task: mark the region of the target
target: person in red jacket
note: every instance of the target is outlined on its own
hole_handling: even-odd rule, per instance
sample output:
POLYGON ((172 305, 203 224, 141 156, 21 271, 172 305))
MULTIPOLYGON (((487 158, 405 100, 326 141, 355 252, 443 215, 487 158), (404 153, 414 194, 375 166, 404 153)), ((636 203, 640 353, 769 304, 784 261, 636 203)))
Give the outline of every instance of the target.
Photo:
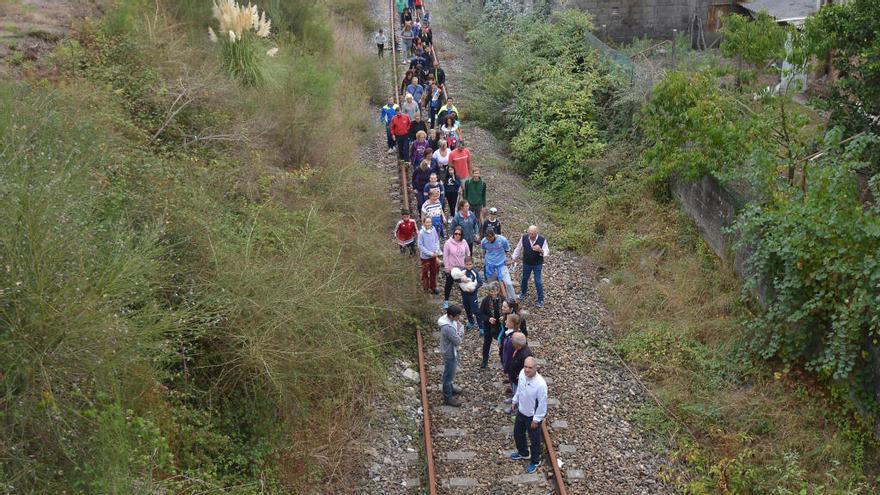
POLYGON ((401 160, 408 161, 409 153, 409 139, 408 139, 410 124, 411 124, 410 119, 404 112, 397 112, 391 120, 390 129, 394 140, 397 146, 399 159, 401 160))
POLYGON ((454 168, 456 175, 461 181, 465 181, 471 174, 471 156, 470 152, 466 147, 464 141, 461 140, 455 150, 452 151, 449 156, 449 162, 454 168))
POLYGON ((411 212, 404 208, 401 212, 401 219, 396 225, 394 233, 397 242, 401 253, 408 251, 411 256, 416 256, 415 244, 418 227, 416 223, 411 217, 411 212))

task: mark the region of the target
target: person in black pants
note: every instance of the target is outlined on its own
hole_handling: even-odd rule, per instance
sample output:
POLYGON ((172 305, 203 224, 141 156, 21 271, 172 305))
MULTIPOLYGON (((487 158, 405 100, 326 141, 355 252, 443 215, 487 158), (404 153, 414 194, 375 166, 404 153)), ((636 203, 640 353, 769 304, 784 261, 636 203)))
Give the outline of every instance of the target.
POLYGON ((540 464, 541 452, 541 423, 547 414, 547 400, 548 392, 546 382, 537 371, 537 365, 534 357, 528 357, 525 361, 519 379, 519 385, 512 401, 512 405, 516 412, 516 416, 513 434, 517 450, 509 456, 513 460, 531 460, 525 471, 530 474, 535 472, 540 464), (525 438, 528 431, 529 444, 525 438))
POLYGON ((502 302, 499 296, 499 288, 497 282, 492 282, 487 285, 489 294, 482 300, 480 307, 480 311, 482 315, 482 326, 480 329, 480 333, 483 338, 482 358, 481 369, 486 369, 488 365, 489 354, 492 341, 497 338, 501 327, 501 306, 502 302))

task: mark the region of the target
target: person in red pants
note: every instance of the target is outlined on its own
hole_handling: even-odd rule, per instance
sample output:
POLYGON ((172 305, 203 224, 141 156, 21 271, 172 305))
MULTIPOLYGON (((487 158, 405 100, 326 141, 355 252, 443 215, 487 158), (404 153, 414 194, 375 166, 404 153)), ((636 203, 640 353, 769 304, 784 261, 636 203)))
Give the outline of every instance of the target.
POLYGON ((421 264, 421 279, 424 289, 434 294, 440 294, 437 285, 437 277, 439 269, 439 258, 441 254, 439 239, 439 235, 433 225, 432 220, 428 215, 423 220, 423 226, 418 235, 418 246, 421 264))

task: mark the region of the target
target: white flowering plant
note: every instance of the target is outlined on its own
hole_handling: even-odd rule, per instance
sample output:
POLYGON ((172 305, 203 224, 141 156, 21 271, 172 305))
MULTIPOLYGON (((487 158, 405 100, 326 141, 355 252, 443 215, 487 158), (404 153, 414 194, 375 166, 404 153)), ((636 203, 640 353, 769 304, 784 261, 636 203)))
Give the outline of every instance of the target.
POLYGON ((271 33, 271 20, 267 18, 265 11, 260 11, 257 6, 249 3, 245 5, 233 0, 215 0, 213 6, 213 16, 219 22, 218 30, 208 27, 208 34, 211 41, 221 46, 224 69, 244 85, 255 86, 265 82, 265 57, 275 57, 280 49, 276 47, 267 48, 267 40, 271 33))

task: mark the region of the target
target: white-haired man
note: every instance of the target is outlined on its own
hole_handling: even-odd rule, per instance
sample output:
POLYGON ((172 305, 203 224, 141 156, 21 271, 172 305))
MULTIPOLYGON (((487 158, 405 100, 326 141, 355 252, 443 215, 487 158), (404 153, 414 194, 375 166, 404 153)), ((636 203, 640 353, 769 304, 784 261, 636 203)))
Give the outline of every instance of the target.
POLYGON ((537 226, 529 226, 527 234, 524 234, 515 248, 511 260, 516 261, 522 254, 523 262, 519 300, 523 300, 528 290, 528 281, 533 272, 537 294, 537 301, 536 306, 542 309, 544 302, 544 290, 542 280, 542 271, 544 258, 549 255, 549 248, 546 239, 539 234, 537 226))

